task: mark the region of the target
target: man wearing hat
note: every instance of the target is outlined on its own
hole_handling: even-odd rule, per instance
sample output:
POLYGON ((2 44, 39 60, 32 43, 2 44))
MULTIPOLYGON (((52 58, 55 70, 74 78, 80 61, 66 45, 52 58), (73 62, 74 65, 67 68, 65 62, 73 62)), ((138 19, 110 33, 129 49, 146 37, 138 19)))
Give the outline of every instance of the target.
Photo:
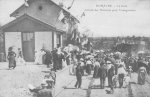
POLYGON ((120 62, 120 65, 118 69, 118 73, 117 71, 118 75, 119 81, 119 87, 120 89, 123 85, 123 81, 124 77, 127 73, 125 70, 123 61, 121 64, 120 62))
POLYGON ((98 75, 100 78, 100 85, 103 90, 105 87, 105 80, 107 76, 107 65, 106 67, 105 63, 101 63, 101 67, 99 68, 98 75))
POLYGON ((98 72, 100 65, 98 57, 94 63, 94 71, 93 78, 97 78, 98 76, 98 72))
POLYGON ((77 81, 75 85, 76 89, 77 87, 78 85, 78 88, 81 88, 82 80, 83 68, 81 66, 81 62, 79 62, 76 68, 76 75, 77 81))
POLYGON ((84 67, 85 69, 84 65, 85 67, 84 63, 84 59, 82 58, 80 59, 82 70, 83 70, 82 74, 84 77, 84 67))
POLYGON ((42 89, 43 90, 39 90, 37 94, 37 97, 53 97, 51 89, 47 89, 48 84, 47 84, 45 80, 41 83, 42 89))
POLYGON ((110 86, 111 88, 112 84, 112 78, 115 74, 115 68, 113 64, 109 61, 107 61, 107 65, 108 73, 108 86, 110 86))

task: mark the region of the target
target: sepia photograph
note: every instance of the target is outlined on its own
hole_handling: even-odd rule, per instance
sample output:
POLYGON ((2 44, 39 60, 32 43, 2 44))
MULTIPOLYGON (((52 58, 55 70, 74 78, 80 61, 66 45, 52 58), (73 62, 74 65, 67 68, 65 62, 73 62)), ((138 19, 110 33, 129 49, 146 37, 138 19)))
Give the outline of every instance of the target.
POLYGON ((0 0, 0 97, 150 97, 150 0, 0 0))

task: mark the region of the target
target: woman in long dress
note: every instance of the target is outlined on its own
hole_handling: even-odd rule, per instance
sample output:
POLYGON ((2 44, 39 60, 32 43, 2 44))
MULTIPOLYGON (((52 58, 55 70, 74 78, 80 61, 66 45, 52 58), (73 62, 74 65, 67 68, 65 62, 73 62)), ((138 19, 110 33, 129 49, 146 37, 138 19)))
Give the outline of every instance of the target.
POLYGON ((16 57, 16 53, 14 52, 12 47, 10 47, 9 50, 7 58, 9 61, 9 68, 13 67, 13 70, 16 66, 16 62, 15 57, 16 57))
POLYGON ((74 76, 76 72, 76 68, 78 64, 78 62, 76 58, 73 59, 73 60, 72 73, 74 76))
POLYGON ((22 52, 20 48, 18 48, 18 56, 17 61, 17 65, 22 65, 23 62, 23 65, 26 65, 26 63, 24 59, 23 58, 22 52))
POLYGON ((143 85, 145 84, 145 80, 147 73, 146 68, 143 66, 139 68, 138 73, 138 84, 143 85))
POLYGON ((35 50, 34 62, 37 66, 38 65, 39 55, 39 53, 35 50))
POLYGON ((42 48, 39 53, 38 64, 43 64, 43 56, 45 53, 42 48))

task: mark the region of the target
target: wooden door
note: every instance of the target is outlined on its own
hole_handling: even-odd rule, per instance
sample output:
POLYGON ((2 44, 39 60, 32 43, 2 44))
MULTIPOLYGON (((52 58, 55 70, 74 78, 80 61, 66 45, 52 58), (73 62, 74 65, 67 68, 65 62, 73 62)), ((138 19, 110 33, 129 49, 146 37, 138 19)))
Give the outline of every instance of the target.
POLYGON ((22 35, 22 45, 24 60, 27 62, 34 62, 34 55, 35 45, 34 32, 23 32, 22 35))

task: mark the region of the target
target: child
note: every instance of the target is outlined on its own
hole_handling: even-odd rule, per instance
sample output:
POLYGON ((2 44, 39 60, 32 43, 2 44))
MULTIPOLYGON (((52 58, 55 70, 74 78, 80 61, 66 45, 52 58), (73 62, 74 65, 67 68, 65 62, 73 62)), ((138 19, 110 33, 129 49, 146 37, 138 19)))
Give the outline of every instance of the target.
POLYGON ((112 78, 113 83, 113 87, 116 88, 117 86, 118 79, 117 75, 114 75, 112 78))
POLYGON ((132 67, 133 66, 129 66, 128 75, 129 73, 130 79, 131 77, 131 73, 133 72, 132 67))
POLYGON ((112 79, 113 83, 113 84, 110 85, 110 90, 111 88, 110 93, 111 94, 115 93, 114 92, 114 88, 116 88, 117 84, 118 77, 116 76, 118 75, 114 75, 112 79))
POLYGON ((48 75, 45 75, 44 78, 43 82, 44 81, 48 84, 47 89, 51 89, 54 88, 54 81, 52 77, 53 76, 48 75))
POLYGON ((127 76, 124 77, 125 87, 125 88, 128 87, 128 86, 130 82, 130 75, 128 73, 127 76))

